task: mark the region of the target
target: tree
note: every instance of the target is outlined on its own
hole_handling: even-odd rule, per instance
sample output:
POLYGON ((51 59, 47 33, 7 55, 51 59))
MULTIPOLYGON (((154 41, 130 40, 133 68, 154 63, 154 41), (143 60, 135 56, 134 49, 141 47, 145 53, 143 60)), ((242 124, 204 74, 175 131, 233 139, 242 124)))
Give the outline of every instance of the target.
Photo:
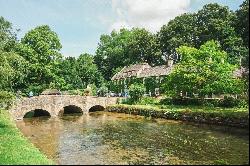
MULTIPOLYGON (((240 10, 239 8, 236 12, 235 24, 234 24, 236 31, 242 38, 244 42, 245 47, 247 48, 247 52, 245 54, 242 58, 242 66, 247 67, 245 68, 249 69, 249 0, 245 0, 240 6, 240 10)), ((250 76, 247 76, 247 82, 249 77, 250 76)))
POLYGON ((73 57, 67 57, 59 63, 59 70, 57 75, 65 80, 65 86, 61 89, 66 90, 78 89, 82 88, 82 82, 78 74, 77 69, 77 59, 73 57))
POLYGON ((237 33, 241 36, 244 42, 244 45, 247 47, 249 47, 249 0, 245 0, 240 6, 240 9, 236 10, 236 14, 235 23, 234 25, 237 33))
POLYGON ((236 65, 232 65, 226 60, 228 55, 225 51, 221 51, 221 49, 218 42, 208 41, 198 49, 192 47, 182 46, 176 50, 182 57, 182 59, 179 64, 177 64, 173 71, 166 79, 164 86, 166 92, 174 96, 178 95, 182 92, 183 93, 187 92, 192 93, 197 93, 201 96, 213 94, 221 94, 230 93, 228 94, 237 93, 241 93, 243 89, 243 83, 240 79, 234 78, 232 73, 236 69, 236 65))
POLYGON ((183 45, 198 48, 206 42, 210 40, 214 40, 218 41, 221 45, 222 49, 228 53, 230 62, 234 64, 238 64, 240 57, 244 56, 247 52, 247 49, 244 47, 242 38, 236 33, 234 26, 234 20, 236 16, 234 12, 229 10, 228 6, 221 6, 216 3, 213 3, 202 6, 204 7, 196 13, 190 13, 181 15, 176 17, 167 24, 163 26, 158 34, 158 38, 161 48, 163 55, 167 57, 172 56, 177 63, 181 58, 176 52, 176 48, 183 45))
POLYGON ((129 92, 130 98, 131 98, 133 102, 135 102, 139 101, 142 97, 144 93, 146 90, 146 89, 143 84, 134 83, 136 84, 131 84, 129 87, 129 92))
POLYGON ((158 40, 160 45, 161 51, 164 56, 166 60, 171 57, 172 58, 177 62, 181 59, 180 58, 176 52, 176 48, 177 48, 184 45, 189 46, 197 46, 197 37, 196 35, 197 31, 197 27, 195 24, 195 14, 192 14, 186 13, 176 17, 172 20, 169 21, 167 25, 163 25, 160 30, 157 34, 158 40))
POLYGON ((198 11, 196 15, 197 19, 196 21, 197 23, 197 29, 198 43, 197 48, 206 42, 210 40, 215 40, 219 42, 223 50, 227 52, 228 53, 228 57, 231 63, 236 64, 238 64, 240 57, 244 56, 245 55, 247 51, 243 44, 243 42, 242 38, 238 35, 237 34, 233 25, 234 19, 236 16, 234 12, 229 10, 230 9, 226 6, 221 6, 216 3, 212 3, 214 4, 209 4, 205 5, 202 9, 198 11))
POLYGON ((127 58, 129 59, 129 64, 141 62, 145 62, 151 65, 152 66, 158 65, 163 63, 163 58, 162 60, 161 54, 157 40, 156 35, 153 34, 144 29, 134 28, 131 31, 131 40, 129 40, 128 47, 128 54, 127 58))
POLYGON ((23 87, 25 87, 26 82, 24 82, 28 72, 27 69, 27 63, 24 58, 13 52, 2 52, 0 50, 0 90, 16 91, 19 90, 23 89, 23 87))
POLYGON ((95 57, 94 58, 100 72, 101 70, 102 74, 106 80, 110 80, 111 78, 115 73, 116 68, 123 67, 130 63, 130 61, 128 57, 128 45, 130 38, 131 34, 129 30, 123 29, 122 28, 119 32, 113 31, 112 31, 110 35, 101 35, 100 42, 99 42, 95 57))
POLYGON ((112 31, 110 35, 102 35, 99 42, 95 57, 94 58, 99 70, 103 75, 106 80, 110 80, 112 76, 117 72, 117 68, 121 68, 128 65, 142 62, 146 62, 153 66, 163 63, 159 48, 157 41, 156 36, 149 32, 144 29, 134 28, 132 30, 122 29, 118 32, 112 31))
POLYGON ((12 24, 6 20, 1 16, 0 17, 0 51, 9 52, 14 50, 15 45, 17 41, 16 37, 16 33, 14 31, 13 33, 12 24))
POLYGON ((82 88, 86 88, 88 84, 94 84, 98 87, 102 84, 103 80, 103 79, 100 73, 97 68, 96 64, 94 64, 94 60, 92 55, 86 54, 81 54, 77 60, 77 64, 76 68, 77 72, 82 84, 82 88))
POLYGON ((49 87, 51 82, 55 82, 55 77, 56 79, 55 72, 56 74, 58 69, 57 67, 58 61, 63 57, 59 52, 62 46, 61 45, 58 37, 56 33, 51 30, 49 26, 43 25, 44 26, 39 26, 25 34, 25 36, 21 39, 21 43, 18 44, 16 51, 27 60, 29 64, 28 68, 30 72, 29 73, 27 79, 29 90, 32 90, 40 92, 45 88, 49 87))

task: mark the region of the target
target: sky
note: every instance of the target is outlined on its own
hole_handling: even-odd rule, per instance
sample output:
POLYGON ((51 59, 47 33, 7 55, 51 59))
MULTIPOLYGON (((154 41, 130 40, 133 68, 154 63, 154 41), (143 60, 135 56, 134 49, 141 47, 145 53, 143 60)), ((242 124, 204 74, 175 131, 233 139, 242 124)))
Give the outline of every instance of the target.
POLYGON ((40 25, 49 25, 51 29, 57 33, 62 45, 61 53, 66 57, 71 56, 77 57, 83 53, 95 54, 101 34, 109 34, 113 29, 118 30, 123 27, 127 28, 138 27, 144 28, 154 33, 160 30, 160 27, 176 16, 188 12, 195 12, 202 8, 203 5, 210 3, 218 3, 227 6, 234 11, 238 9, 243 0, 0 0, 0 16, 2 16, 12 24, 14 29, 22 29, 18 34, 18 38, 19 40, 30 30, 40 25))

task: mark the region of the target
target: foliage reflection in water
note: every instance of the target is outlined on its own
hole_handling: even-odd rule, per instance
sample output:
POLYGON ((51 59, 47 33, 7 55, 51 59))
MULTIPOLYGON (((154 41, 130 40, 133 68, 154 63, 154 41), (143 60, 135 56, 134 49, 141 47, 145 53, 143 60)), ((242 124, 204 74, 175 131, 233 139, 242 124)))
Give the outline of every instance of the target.
POLYGON ((37 118, 27 119, 17 122, 17 125, 26 136, 40 149, 50 158, 54 159, 59 164, 249 164, 249 132, 246 130, 228 127, 206 125, 186 123, 178 121, 172 121, 160 119, 147 119, 143 117, 125 114, 105 112, 94 112, 87 115, 77 116, 64 116, 60 118, 49 118, 51 119, 37 118))

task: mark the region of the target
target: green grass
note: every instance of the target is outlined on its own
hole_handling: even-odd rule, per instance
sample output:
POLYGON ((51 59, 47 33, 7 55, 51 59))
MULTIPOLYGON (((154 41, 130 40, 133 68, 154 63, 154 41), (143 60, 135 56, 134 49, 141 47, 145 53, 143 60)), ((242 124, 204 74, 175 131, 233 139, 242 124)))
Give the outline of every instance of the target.
POLYGON ((49 159, 41 152, 31 143, 29 141, 27 138, 25 138, 15 125, 13 121, 11 119, 9 113, 5 110, 0 110, 0 164, 3 165, 21 164, 30 165, 49 165, 56 164, 51 160, 49 159))

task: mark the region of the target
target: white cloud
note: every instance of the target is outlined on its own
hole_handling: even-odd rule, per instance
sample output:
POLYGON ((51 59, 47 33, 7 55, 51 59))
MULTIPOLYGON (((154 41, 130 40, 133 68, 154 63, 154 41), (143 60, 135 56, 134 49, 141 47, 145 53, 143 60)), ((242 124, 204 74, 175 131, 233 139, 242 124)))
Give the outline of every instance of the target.
POLYGON ((190 0, 112 0, 112 8, 118 17, 116 19, 111 26, 111 28, 119 29, 121 27, 125 27, 129 28, 134 27, 143 27, 153 32, 158 31, 162 25, 166 24, 168 21, 179 15, 188 11, 190 4, 190 0))

